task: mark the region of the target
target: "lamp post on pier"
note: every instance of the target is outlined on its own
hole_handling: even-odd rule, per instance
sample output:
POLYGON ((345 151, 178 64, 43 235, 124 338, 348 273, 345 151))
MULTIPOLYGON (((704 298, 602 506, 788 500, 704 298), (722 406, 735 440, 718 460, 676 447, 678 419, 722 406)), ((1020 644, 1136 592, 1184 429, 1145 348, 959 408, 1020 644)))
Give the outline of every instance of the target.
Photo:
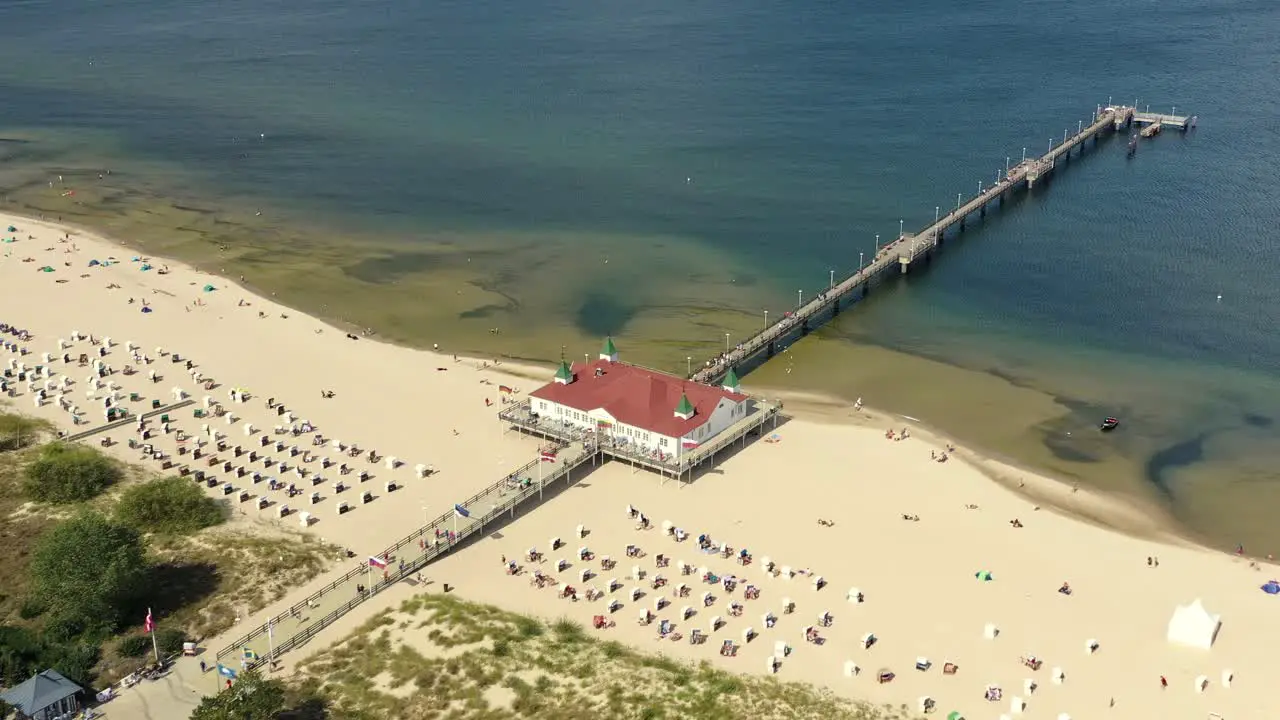
POLYGON ((691 375, 691 356, 686 356, 687 372, 687 376, 691 375))
POLYGON ((769 312, 766 308, 766 310, 764 310, 764 327, 767 329, 769 325, 768 320, 768 316, 769 312))
POLYGON ((859 256, 859 272, 863 271, 864 261, 864 252, 860 251, 859 256))
POLYGON ((904 221, 900 218, 899 225, 899 238, 903 237, 904 233, 904 221))
POLYGON ((978 194, 979 196, 982 194, 982 190, 983 184, 982 186, 982 181, 978 181, 978 194))
POLYGON ((879 239, 880 235, 876 233, 875 238, 875 253, 874 257, 878 255, 879 247, 879 239))
POLYGON ((1025 146, 1022 150, 1022 157, 1021 162, 1025 163, 1026 157, 1026 148, 1025 146))
POLYGON ((730 344, 730 333, 725 332, 725 349, 727 353, 729 350, 730 344))
POLYGON ((962 194, 962 193, 957 193, 957 204, 956 209, 958 212, 961 206, 962 194))
POLYGON ((1007 177, 1011 159, 1008 155, 1006 158, 1005 173, 1006 177, 1007 177))
POLYGON ((834 269, 829 270, 829 289, 834 287, 834 269))
POLYGON ((803 292, 801 288, 798 292, 798 302, 797 309, 800 309, 803 305, 802 296, 803 292))
POLYGON ((1077 134, 1081 133, 1082 131, 1082 127, 1083 121, 1078 121, 1078 127, 1077 134))

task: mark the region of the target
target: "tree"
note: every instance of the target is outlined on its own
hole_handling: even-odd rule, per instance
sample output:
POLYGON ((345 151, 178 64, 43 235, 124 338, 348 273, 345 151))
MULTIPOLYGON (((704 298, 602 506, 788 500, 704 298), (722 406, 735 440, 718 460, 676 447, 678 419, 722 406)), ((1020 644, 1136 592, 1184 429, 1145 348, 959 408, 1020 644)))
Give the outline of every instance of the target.
POLYGON ((120 479, 121 471, 117 463, 91 448, 63 443, 51 443, 43 448, 39 458, 27 466, 23 487, 28 496, 38 501, 59 504, 81 502, 93 498, 120 479))
POLYGON ((205 495, 195 483, 179 477, 169 477, 130 487, 122 495, 115 509, 115 516, 121 521, 143 532, 185 534, 218 524, 226 518, 225 504, 205 495))
POLYGON ((242 672, 230 688, 210 697, 205 697, 191 715, 189 720, 274 720, 285 708, 285 688, 280 681, 263 678, 256 670, 242 672))
POLYGON ((89 626, 116 627, 125 611, 133 609, 133 604, 146 590, 145 582, 147 567, 143 545, 137 531, 114 522, 97 512, 87 511, 57 525, 42 536, 35 546, 29 568, 35 596, 46 604, 52 616, 80 620, 89 626))

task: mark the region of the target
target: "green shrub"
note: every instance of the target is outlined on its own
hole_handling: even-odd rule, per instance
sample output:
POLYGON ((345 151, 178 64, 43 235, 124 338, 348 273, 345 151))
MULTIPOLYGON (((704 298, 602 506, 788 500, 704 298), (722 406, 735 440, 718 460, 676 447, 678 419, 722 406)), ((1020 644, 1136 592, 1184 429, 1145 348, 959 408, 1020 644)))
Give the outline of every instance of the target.
POLYGON ((37 501, 59 504, 87 501, 100 494, 120 479, 122 474, 117 463, 91 448, 63 443, 51 443, 43 448, 39 457, 26 467, 23 488, 28 497, 37 501))
POLYGON ((140 657, 152 649, 151 638, 147 635, 141 635, 133 634, 122 638, 116 645, 116 652, 119 656, 132 658, 136 657, 140 657))
POLYGON ((38 635, 30 629, 0 624, 0 685, 13 686, 26 680, 36 673, 51 667, 82 686, 90 686, 93 678, 92 669, 99 659, 100 649, 91 643, 73 642, 62 643, 51 640, 47 634, 38 635))
POLYGON ((99 631, 117 625, 124 613, 137 611, 136 600, 147 591, 146 577, 148 568, 141 539, 134 529, 113 522, 99 513, 88 511, 54 526, 37 540, 29 565, 34 597, 48 605, 50 616, 63 622, 76 622, 99 631))
POLYGON ((152 481, 129 488, 122 495, 115 509, 115 516, 122 522, 143 532, 171 534, 186 534, 221 523, 226 519, 225 505, 220 501, 209 497, 194 483, 179 477, 172 477, 152 481))
POLYGON ((177 628, 163 628, 156 631, 156 642, 162 655, 166 655, 179 652, 183 649, 183 644, 187 639, 185 631, 177 628))
POLYGON ((47 608, 45 604, 37 599, 33 598, 27 598, 20 605, 18 611, 19 617, 25 620, 30 620, 38 617, 43 614, 47 608))

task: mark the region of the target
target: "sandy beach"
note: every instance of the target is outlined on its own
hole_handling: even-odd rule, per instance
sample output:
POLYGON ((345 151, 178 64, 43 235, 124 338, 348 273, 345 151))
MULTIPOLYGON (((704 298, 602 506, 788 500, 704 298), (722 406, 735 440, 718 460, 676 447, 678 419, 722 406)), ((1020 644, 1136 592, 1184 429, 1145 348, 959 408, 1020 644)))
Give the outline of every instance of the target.
MULTIPOLYGON (((915 708, 923 696, 933 699, 939 717, 956 710, 971 718, 1150 718, 1268 718, 1280 708, 1265 678, 1280 676, 1280 659, 1272 651, 1277 599, 1258 590, 1280 570, 1180 542, 1140 509, 976 456, 900 419, 800 404, 770 442, 755 441, 684 486, 616 463, 605 464, 544 505, 427 569, 431 585, 396 586, 337 623, 285 664, 340 638, 361 619, 418 591, 437 592, 447 582, 463 597, 549 618, 567 616, 588 626, 601 614, 615 625, 592 631, 655 652, 744 672, 824 685, 842 695, 915 708), (1198 599, 1223 622, 1211 650, 1172 645, 1165 636, 1173 609, 1198 599), (727 555, 698 548, 699 535, 732 548, 727 555), (639 530, 627 507, 643 512, 653 526, 639 530), (910 430, 905 440, 885 437, 889 425, 910 430), (689 534, 682 542, 663 530, 667 522, 689 534), (532 584, 534 570, 553 578, 547 588, 532 584), (561 598, 560 583, 574 585, 579 599, 561 598), (725 639, 737 645, 735 657, 720 654, 725 639), (688 642, 695 628, 708 637, 702 645, 688 642), (544 554, 542 562, 526 560, 530 547, 544 554), (663 620, 672 623, 666 640, 658 637, 663 620), (893 673, 892 682, 876 682, 882 669, 893 673), (523 567, 509 575, 503 559, 523 567)), ((156 434, 153 450, 178 461, 178 429, 193 438, 221 432, 229 454, 236 444, 327 478, 292 499, 243 478, 230 481, 239 523, 300 523, 297 515, 279 518, 280 503, 314 514, 307 531, 365 557, 385 547, 537 455, 537 441, 504 430, 496 418, 504 384, 526 395, 551 372, 398 347, 330 326, 243 290, 229 280, 135 252, 85 232, 23 218, 0 216, 14 242, 0 246, 1 321, 31 332, 27 356, 0 352, 0 360, 41 364, 42 353, 87 354, 131 375, 110 374, 124 405, 137 412, 175 399, 175 387, 197 402, 174 413, 174 432, 156 434), (321 467, 324 458, 351 465, 350 485, 371 488, 372 502, 332 491, 338 469, 321 467), (336 441, 384 456, 374 463, 335 451, 336 441), (305 422, 317 433, 276 436, 275 425, 305 422), (207 394, 225 413, 211 419, 193 417, 207 394), (114 343, 105 356, 87 340, 71 341, 73 331, 114 343), (282 403, 295 418, 287 423, 266 400, 282 403), (231 398, 233 388, 249 394, 244 403, 231 398), (353 511, 336 513, 344 498, 353 511)), ((130 690, 104 708, 109 718, 179 717, 214 685, 187 658, 167 680, 130 690)), ((26 382, 17 382, 13 407, 75 430, 54 396, 64 374, 73 381, 64 400, 84 408, 85 428, 103 424, 102 387, 88 398, 91 369, 54 360, 51 397, 37 409, 26 382)), ((203 646, 215 649, 326 583, 321 579, 203 646)), ((113 438, 109 451, 130 462, 142 462, 127 427, 89 439, 113 438)), ((616 340, 624 362, 626 337, 616 340)))

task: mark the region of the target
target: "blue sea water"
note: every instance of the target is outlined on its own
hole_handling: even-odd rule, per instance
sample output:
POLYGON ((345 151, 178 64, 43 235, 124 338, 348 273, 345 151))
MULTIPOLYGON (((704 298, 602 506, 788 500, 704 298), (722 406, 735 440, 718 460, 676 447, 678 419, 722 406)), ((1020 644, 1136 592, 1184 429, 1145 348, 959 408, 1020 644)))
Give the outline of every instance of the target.
MULTIPOLYGON (((1196 131, 1163 134, 1127 158, 1121 140, 1105 141, 1037 190, 993 211, 928 273, 839 320, 826 337, 874 344, 999 373, 1093 409, 1105 401, 1150 421, 1130 453, 1147 481, 1169 490, 1211 485, 1236 508, 1249 507, 1259 534, 1269 525, 1254 498, 1280 499, 1280 481, 1270 469, 1280 408, 1280 342, 1275 250, 1280 197, 1272 183, 1280 150, 1280 6, 1263 0, 1019 1, 1005 0, 815 3, 697 0, 636 3, 530 0, 523 3, 284 0, 107 0, 70 6, 50 0, 11 0, 0 6, 0 129, 37 129, 64 138, 91 137, 122 165, 179 167, 225 198, 250 198, 343 227, 412 238, 429 232, 566 234, 581 243, 672 238, 690 247, 690 262, 732 261, 750 270, 761 308, 785 311, 798 291, 815 292, 874 250, 875 238, 921 226, 1026 152, 1038 154, 1109 100, 1199 116, 1196 131), (1198 464, 1215 467, 1210 480, 1184 473, 1198 464), (1247 474, 1248 489, 1226 489, 1247 474)), ((641 268, 581 305, 604 309, 638 291, 654 268, 641 268)), ((599 328, 581 307, 563 310, 571 322, 599 328)), ((829 372, 829 390, 856 392, 829 372)), ((625 312, 610 327, 628 337, 625 312)))

